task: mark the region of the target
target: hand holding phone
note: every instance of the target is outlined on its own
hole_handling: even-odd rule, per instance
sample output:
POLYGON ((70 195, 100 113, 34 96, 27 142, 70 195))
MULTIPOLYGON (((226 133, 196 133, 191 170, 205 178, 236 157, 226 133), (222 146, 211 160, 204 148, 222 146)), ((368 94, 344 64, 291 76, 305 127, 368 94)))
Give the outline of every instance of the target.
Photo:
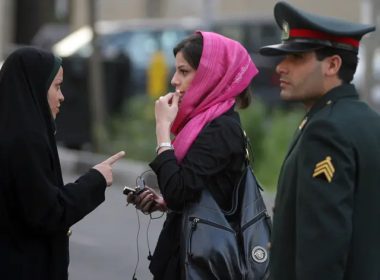
POLYGON ((143 180, 138 180, 137 184, 139 185, 136 188, 127 186, 125 186, 123 192, 127 197, 127 202, 135 205, 137 209, 140 209, 143 213, 148 214, 154 211, 158 210, 163 212, 167 210, 166 204, 161 195, 157 194, 154 190, 145 185, 143 180))
POLYGON ((125 186, 123 190, 123 194, 126 195, 128 195, 131 191, 133 195, 138 195, 144 191, 145 187, 145 182, 143 178, 142 177, 138 177, 137 180, 137 186, 135 187, 125 186))

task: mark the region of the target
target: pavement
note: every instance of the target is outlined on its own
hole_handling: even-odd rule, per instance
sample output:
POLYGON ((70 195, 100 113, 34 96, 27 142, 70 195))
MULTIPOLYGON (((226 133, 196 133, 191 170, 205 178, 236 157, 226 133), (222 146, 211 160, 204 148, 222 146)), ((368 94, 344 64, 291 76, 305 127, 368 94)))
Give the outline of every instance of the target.
MULTIPOLYGON (((114 181, 113 185, 121 186, 120 185, 136 186, 136 181, 137 177, 143 175, 144 178, 147 185, 154 188, 158 188, 156 176, 150 168, 147 162, 132 160, 128 159, 127 156, 117 161, 113 166, 113 173, 114 181)), ((91 152, 85 151, 72 150, 62 147, 58 147, 58 151, 60 156, 62 171, 71 173, 82 174, 95 165, 107 159, 110 155, 105 155, 95 154, 91 152)), ((272 216, 272 210, 274 202, 275 193, 264 191, 262 194, 268 210, 269 215, 272 216)))
MULTIPOLYGON (((155 186, 157 182, 153 172, 146 172, 149 168, 148 163, 144 162, 131 160, 126 157, 117 161, 113 166, 114 184, 106 190, 106 201, 72 227, 73 233, 70 238, 70 255, 69 280, 76 280, 87 279, 98 280, 111 279, 115 280, 122 279, 131 279, 136 268, 136 279, 148 280, 153 278, 148 269, 149 262, 146 257, 149 251, 153 251, 165 217, 155 220, 149 220, 149 216, 143 215, 131 205, 126 207, 126 199, 122 193, 123 185, 134 186, 137 177, 144 173, 144 178, 148 186, 155 186)), ((72 150, 62 147, 58 148, 65 183, 73 181, 90 168, 108 158, 111 155, 101 155, 83 151, 72 150)), ((262 192, 270 215, 272 209, 274 193, 262 192)))
MULTIPOLYGON (((82 174, 92 167, 108 158, 108 157, 112 155, 105 155, 95 154, 91 152, 85 151, 72 150, 59 146, 58 149, 61 165, 62 171, 72 173, 82 174)), ((115 184, 134 185, 137 177, 146 171, 151 169, 146 162, 138 161, 127 159, 127 155, 126 157, 116 162, 113 166, 113 175, 115 184)))
MULTIPOLYGON (((70 238, 70 255, 69 280, 79 280, 86 279, 99 280, 110 279, 114 280, 131 279, 136 268, 136 279, 148 280, 153 278, 148 269, 149 262, 146 258, 149 252, 149 243, 151 253, 154 250, 165 216, 160 219, 150 221, 149 217, 136 210, 132 205, 126 206, 126 198, 122 193, 124 185, 134 186, 136 178, 150 168, 146 162, 133 161, 126 157, 116 162, 113 166, 113 175, 114 181, 112 186, 106 189, 104 202, 80 221, 71 227, 72 231, 70 238)), ((88 152, 68 149, 58 146, 64 182, 67 183, 75 181, 79 176, 95 165, 107 159, 110 155, 100 155, 88 152)), ((144 176, 147 180, 147 184, 152 185, 151 178, 144 176)))

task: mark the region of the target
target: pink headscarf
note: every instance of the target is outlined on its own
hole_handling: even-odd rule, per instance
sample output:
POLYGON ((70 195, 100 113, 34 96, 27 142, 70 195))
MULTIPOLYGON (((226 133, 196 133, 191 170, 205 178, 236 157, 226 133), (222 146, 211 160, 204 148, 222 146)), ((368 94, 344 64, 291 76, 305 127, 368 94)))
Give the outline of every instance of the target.
POLYGON ((256 67, 246 49, 238 42, 215 33, 199 31, 203 38, 203 50, 199 65, 194 78, 189 88, 183 98, 177 115, 172 126, 171 131, 176 136, 173 142, 177 159, 180 163, 204 126, 230 109, 235 104, 235 97, 241 93, 249 85, 251 80, 258 72, 256 67))

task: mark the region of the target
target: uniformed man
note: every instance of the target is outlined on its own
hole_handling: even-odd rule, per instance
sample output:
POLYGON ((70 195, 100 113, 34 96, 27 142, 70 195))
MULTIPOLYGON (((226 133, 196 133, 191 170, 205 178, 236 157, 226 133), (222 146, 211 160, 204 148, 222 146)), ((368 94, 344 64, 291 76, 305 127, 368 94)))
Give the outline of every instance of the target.
POLYGON ((351 82, 357 66, 357 55, 360 41, 363 35, 374 30, 373 26, 353 23, 315 15, 299 10, 284 2, 280 2, 275 5, 274 13, 276 21, 283 31, 282 44, 263 47, 260 53, 264 55, 279 55, 283 56, 276 69, 280 77, 281 96, 285 100, 293 100, 303 102, 307 110, 306 116, 300 124, 286 157, 280 175, 275 207, 271 253, 271 271, 273 280, 380 280, 380 117, 363 102, 359 101, 358 93, 351 82))

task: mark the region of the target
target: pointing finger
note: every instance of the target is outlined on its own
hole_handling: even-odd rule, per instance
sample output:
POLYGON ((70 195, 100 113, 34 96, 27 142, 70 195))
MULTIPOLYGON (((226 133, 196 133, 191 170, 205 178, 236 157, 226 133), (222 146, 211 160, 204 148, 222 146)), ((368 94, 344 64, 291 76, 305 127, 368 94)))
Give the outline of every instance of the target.
POLYGON ((117 153, 105 160, 104 163, 106 163, 110 165, 112 165, 117 161, 123 157, 124 157, 125 153, 124 151, 121 151, 117 153))

